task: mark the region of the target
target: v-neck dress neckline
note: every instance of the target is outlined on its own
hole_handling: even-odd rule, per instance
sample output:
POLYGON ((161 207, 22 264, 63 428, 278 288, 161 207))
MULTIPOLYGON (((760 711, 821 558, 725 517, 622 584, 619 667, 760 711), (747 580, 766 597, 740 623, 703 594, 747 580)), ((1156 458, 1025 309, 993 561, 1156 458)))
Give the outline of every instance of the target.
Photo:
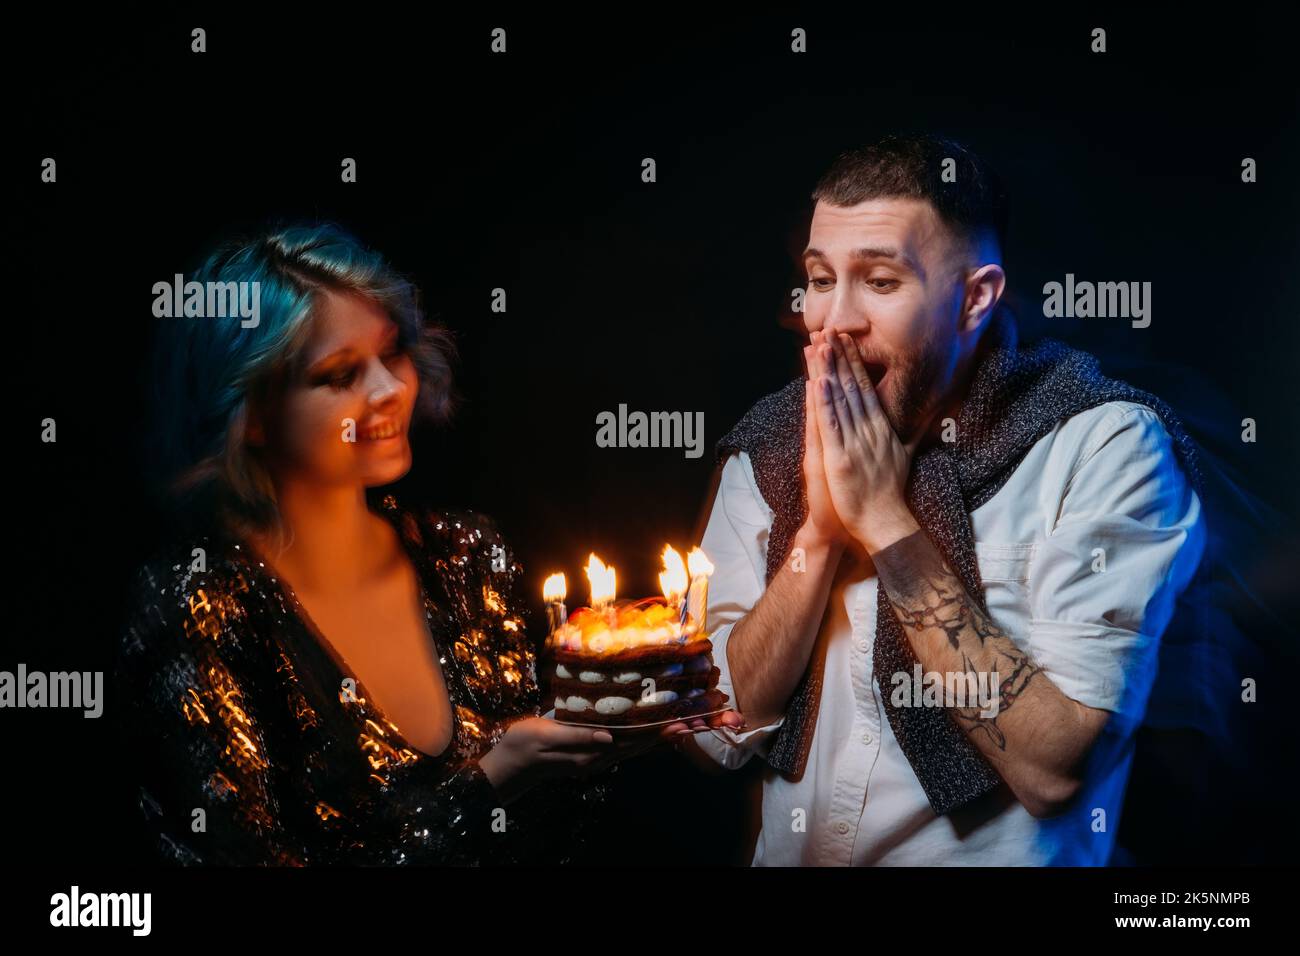
POLYGON ((385 519, 396 533, 404 554, 415 572, 426 636, 430 642, 437 661, 452 720, 452 732, 447 745, 437 754, 431 754, 415 746, 371 693, 360 677, 315 622, 291 585, 256 548, 244 541, 250 557, 254 559, 283 597, 315 644, 330 662, 340 678, 351 678, 355 683, 359 695, 368 701, 370 707, 388 726, 401 745, 430 760, 442 760, 456 752, 462 732, 461 722, 447 666, 448 656, 438 639, 432 611, 433 604, 424 579, 421 561, 412 552, 412 543, 408 541, 399 521, 385 508, 372 512, 385 519))

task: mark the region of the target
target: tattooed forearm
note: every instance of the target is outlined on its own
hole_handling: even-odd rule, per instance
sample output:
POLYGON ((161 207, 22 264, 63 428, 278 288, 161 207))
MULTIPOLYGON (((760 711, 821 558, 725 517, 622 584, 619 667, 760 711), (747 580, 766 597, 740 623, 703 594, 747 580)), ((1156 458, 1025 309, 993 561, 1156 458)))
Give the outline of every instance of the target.
POLYGON ((913 632, 937 631, 945 636, 950 649, 960 652, 963 672, 978 686, 988 687, 991 680, 997 684, 991 700, 971 706, 950 707, 958 722, 972 736, 982 732, 997 750, 1006 750, 1006 736, 997 721, 1013 706, 1041 670, 969 596, 961 580, 948 569, 924 531, 917 531, 874 554, 873 559, 881 582, 903 626, 913 632))
MULTIPOLYGON (((991 700, 971 706, 954 706, 952 710, 960 725, 973 734, 981 730, 999 750, 1006 750, 1006 739, 997 721, 1016 701, 1039 670, 1027 656, 1012 645, 1012 651, 1008 652, 1000 647, 993 647, 998 659, 990 671, 997 676, 998 683, 991 700)), ((963 653, 963 671, 978 683, 979 669, 963 653)))
MULTIPOLYGON (((938 568, 922 567, 899 576, 896 593, 894 584, 887 582, 887 591, 902 624, 918 630, 937 629, 943 632, 954 650, 960 648, 960 636, 971 633, 982 645, 991 638, 1006 635, 970 601, 961 582, 940 564, 938 568)), ((876 559, 877 569, 881 568, 880 559, 889 550, 911 540, 907 538, 880 552, 876 559)))

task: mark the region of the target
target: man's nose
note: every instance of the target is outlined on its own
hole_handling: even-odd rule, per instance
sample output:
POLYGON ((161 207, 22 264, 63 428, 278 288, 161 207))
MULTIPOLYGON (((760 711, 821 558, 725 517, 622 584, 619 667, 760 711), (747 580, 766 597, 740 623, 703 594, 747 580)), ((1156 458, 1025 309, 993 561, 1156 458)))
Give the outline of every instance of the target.
POLYGON ((870 329, 871 323, 865 311, 846 293, 842 295, 837 289, 822 322, 822 328, 827 334, 834 336, 843 333, 854 335, 861 335, 870 329))

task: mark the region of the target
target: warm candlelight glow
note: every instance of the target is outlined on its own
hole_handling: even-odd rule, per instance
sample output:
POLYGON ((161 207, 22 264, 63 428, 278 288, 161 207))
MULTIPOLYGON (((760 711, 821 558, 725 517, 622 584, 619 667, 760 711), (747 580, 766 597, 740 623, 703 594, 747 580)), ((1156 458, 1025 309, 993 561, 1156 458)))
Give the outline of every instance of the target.
POLYGON ((710 575, 714 572, 714 567, 705 554, 700 548, 696 547, 689 553, 687 561, 689 569, 690 575, 693 578, 703 575, 710 575))
POLYGON ((662 556, 665 570, 658 576, 662 591, 669 604, 676 607, 679 603, 688 586, 687 568, 680 555, 670 546, 666 546, 662 556))
POLYGON ((602 606, 613 601, 616 591, 615 569, 611 566, 607 567, 593 552, 589 557, 586 572, 591 588, 591 604, 593 608, 602 606))
POLYGON ((548 602, 563 601, 567 594, 566 576, 562 573, 551 574, 545 581, 543 588, 544 600, 548 602))
POLYGON ((567 583, 563 573, 556 573, 547 578, 543 586, 543 594, 547 605, 548 629, 548 634, 552 635, 565 625, 567 610, 564 603, 567 592, 567 583))
POLYGON ((712 574, 714 567, 702 550, 697 547, 688 554, 688 562, 691 578, 690 585, 685 604, 682 609, 682 623, 702 632, 708 626, 706 621, 708 598, 708 576, 712 574))

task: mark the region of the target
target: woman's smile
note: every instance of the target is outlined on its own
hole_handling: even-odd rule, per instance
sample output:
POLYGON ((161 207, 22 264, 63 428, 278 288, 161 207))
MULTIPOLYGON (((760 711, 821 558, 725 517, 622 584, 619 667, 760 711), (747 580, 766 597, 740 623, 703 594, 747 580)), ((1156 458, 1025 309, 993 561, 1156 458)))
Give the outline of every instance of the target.
POLYGON ((385 422, 376 425, 361 429, 358 434, 361 441, 372 442, 381 442, 396 439, 402 436, 402 430, 396 422, 385 422))

